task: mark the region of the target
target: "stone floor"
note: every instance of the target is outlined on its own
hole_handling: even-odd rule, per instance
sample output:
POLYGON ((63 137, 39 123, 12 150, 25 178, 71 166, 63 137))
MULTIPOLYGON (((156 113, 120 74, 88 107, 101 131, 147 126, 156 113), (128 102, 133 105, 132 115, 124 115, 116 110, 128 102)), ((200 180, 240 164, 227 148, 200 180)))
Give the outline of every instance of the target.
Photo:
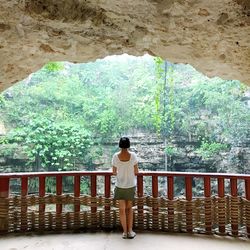
POLYGON ((200 235, 178 234, 161 233, 151 232, 141 232, 137 234, 136 238, 132 239, 121 239, 121 233, 115 232, 101 232, 91 233, 87 233, 74 233, 51 234, 37 235, 33 234, 21 235, 13 235, 15 234, 0 237, 0 250, 126 250, 183 250, 181 249, 190 250, 246 250, 250 250, 250 239, 241 238, 237 239, 230 237, 210 236, 200 235))

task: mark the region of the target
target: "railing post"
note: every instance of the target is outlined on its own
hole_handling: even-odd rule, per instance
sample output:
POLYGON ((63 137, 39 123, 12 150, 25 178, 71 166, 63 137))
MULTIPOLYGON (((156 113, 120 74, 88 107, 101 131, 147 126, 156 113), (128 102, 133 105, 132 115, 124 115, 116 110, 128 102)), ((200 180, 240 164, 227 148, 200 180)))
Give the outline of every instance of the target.
POLYGON ((247 202, 246 209, 246 225, 247 235, 249 239, 250 237, 250 178, 246 179, 245 180, 245 194, 247 202))
POLYGON ((8 222, 9 204, 8 198, 9 196, 9 178, 4 178, 0 177, 0 234, 3 234, 8 232, 8 226, 9 228, 8 222))
POLYGON ((230 180, 231 198, 231 221, 232 235, 237 236, 238 234, 238 215, 239 211, 238 198, 237 183, 237 179, 235 178, 231 178, 230 180))
POLYGON ((40 176, 39 179, 39 196, 40 200, 39 209, 39 228, 41 231, 44 230, 45 225, 44 221, 45 217, 45 203, 44 199, 45 193, 45 176, 40 176))
POLYGON ((204 187, 205 205, 204 204, 205 212, 205 230, 207 234, 210 234, 212 231, 212 217, 211 200, 211 178, 209 177, 204 177, 204 187))
POLYGON ((156 229, 160 228, 158 226, 159 222, 158 213, 158 198, 157 200, 158 196, 158 177, 157 175, 153 175, 152 178, 152 188, 153 204, 152 203, 153 211, 153 215, 152 213, 153 218, 152 225, 152 229, 156 229))
MULTIPOLYGON (((61 195, 62 193, 62 176, 56 176, 56 195, 61 195)), ((56 204, 56 212, 57 214, 61 214, 62 212, 62 204, 56 204)))
POLYGON ((97 202, 92 201, 95 200, 97 192, 96 190, 97 188, 97 178, 96 174, 92 174, 94 175, 91 175, 91 194, 92 200, 91 205, 92 204, 91 208, 92 218, 95 218, 95 214, 97 210, 96 203, 97 202), (93 215, 94 213, 94 217, 93 215))
POLYGON ((224 201, 225 195, 225 190, 224 179, 223 177, 219 177, 218 180, 218 198, 219 196, 218 205, 218 214, 219 226, 219 231, 221 234, 225 234, 225 211, 225 199, 224 201))
MULTIPOLYGON (((56 229, 60 230, 62 227, 62 216, 61 218, 62 210, 62 203, 60 204, 56 204, 56 229)), ((58 175, 60 176, 56 176, 56 195, 58 196, 62 195, 62 176, 58 175)))
MULTIPOLYGON (((111 190, 111 176, 109 175, 105 175, 105 198, 108 199, 110 198, 111 190)), ((110 205, 105 205, 105 211, 110 211, 110 205)))
POLYGON ((94 228, 98 223, 97 218, 97 213, 96 215, 97 209, 97 205, 96 198, 97 190, 96 192, 97 186, 97 178, 96 174, 92 174, 94 175, 91 175, 91 224, 94 228))
POLYGON ((169 231, 174 231, 174 207, 173 203, 174 195, 174 177, 172 176, 168 176, 167 179, 167 191, 169 203, 168 208, 168 227, 169 231))
POLYGON ((142 196, 143 198, 143 177, 142 175, 138 175, 137 178, 137 188, 138 204, 137 206, 138 210, 138 228, 140 229, 144 229, 144 220, 143 201, 142 196))
POLYGON ((27 231, 27 201, 28 187, 28 177, 22 177, 21 180, 21 231, 27 231))
MULTIPOLYGON (((39 179, 39 197, 44 197, 45 195, 45 178, 44 176, 40 176, 39 179)), ((45 210, 45 203, 44 205, 43 203, 39 205, 39 210, 40 212, 44 212, 45 210)))
POLYGON ((188 176, 185 177, 185 182, 186 198, 187 202, 186 209, 186 228, 187 232, 191 232, 193 231, 193 227, 192 210, 192 177, 188 176))
POLYGON ((77 229, 80 227, 80 199, 79 201, 80 193, 80 178, 82 178, 78 175, 75 175, 74 178, 74 199, 75 197, 74 206, 74 228, 77 229))
POLYGON ((111 217, 110 208, 110 202, 111 186, 111 176, 109 175, 105 175, 105 188, 104 192, 105 198, 104 217, 105 215, 104 222, 104 226, 107 227, 111 227, 110 222, 111 224, 110 215, 111 217))

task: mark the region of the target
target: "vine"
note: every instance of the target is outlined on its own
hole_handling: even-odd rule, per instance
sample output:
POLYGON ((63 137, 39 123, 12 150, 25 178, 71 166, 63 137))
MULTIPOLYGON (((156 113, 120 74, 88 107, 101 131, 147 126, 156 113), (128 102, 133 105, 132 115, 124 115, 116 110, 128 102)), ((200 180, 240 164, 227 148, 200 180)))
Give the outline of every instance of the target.
POLYGON ((155 96, 155 105, 156 109, 155 120, 155 125, 157 133, 169 137, 173 132, 175 124, 174 105, 174 79, 173 75, 174 73, 173 66, 159 57, 156 57, 154 60, 156 68, 156 82, 157 86, 155 96))

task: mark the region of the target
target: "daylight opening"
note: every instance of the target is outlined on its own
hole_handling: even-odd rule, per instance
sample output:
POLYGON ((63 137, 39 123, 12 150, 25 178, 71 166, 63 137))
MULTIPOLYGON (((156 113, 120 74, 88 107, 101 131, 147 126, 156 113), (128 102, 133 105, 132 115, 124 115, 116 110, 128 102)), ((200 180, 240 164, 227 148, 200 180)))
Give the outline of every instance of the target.
MULTIPOLYGON (((232 173, 249 174, 250 156, 250 88, 235 80, 228 81, 217 78, 209 78, 198 72, 190 65, 176 64, 146 55, 141 57, 125 55, 111 56, 90 63, 76 64, 65 62, 48 63, 42 69, 0 94, 0 173, 19 172, 89 170, 110 170, 112 154, 118 150, 118 138, 124 134, 131 138, 131 151, 138 153, 140 170, 164 171, 232 173)), ((203 183, 194 178, 192 182, 193 192, 197 195, 202 192, 203 183)), ((184 180, 179 180, 175 190, 176 195, 184 194, 184 180)), ((73 189, 71 177, 64 177, 65 190, 71 192, 73 189)), ((38 192, 38 183, 35 179, 29 183, 30 192, 38 192)), ((159 192, 165 193, 165 180, 162 176, 159 192)), ((48 178, 48 189, 54 187, 55 180, 48 178)), ((13 191, 18 190, 20 183, 13 181, 12 186, 13 191)), ((81 190, 88 190, 88 181, 82 183, 81 190)), ((243 190, 243 184, 238 182, 239 190, 243 190)))

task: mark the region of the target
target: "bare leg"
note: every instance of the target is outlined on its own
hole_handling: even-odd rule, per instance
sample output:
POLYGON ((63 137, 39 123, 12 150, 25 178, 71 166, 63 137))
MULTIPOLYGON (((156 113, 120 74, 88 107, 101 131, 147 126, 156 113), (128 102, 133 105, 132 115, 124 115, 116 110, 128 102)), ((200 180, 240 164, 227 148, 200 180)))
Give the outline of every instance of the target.
POLYGON ((128 232, 132 232, 133 220, 133 214, 132 205, 132 201, 126 201, 126 206, 127 222, 127 230, 128 232))
POLYGON ((124 234, 125 233, 129 232, 127 230, 127 226, 126 211, 126 201, 124 200, 119 200, 119 210, 120 220, 123 230, 124 234))

